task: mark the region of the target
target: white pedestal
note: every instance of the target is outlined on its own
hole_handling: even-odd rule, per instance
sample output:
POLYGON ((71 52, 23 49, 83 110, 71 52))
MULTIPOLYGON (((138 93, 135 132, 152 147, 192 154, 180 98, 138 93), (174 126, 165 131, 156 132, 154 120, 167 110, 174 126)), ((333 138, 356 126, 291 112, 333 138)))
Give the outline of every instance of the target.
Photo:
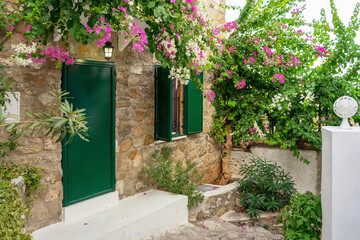
POLYGON ((321 188, 322 198, 323 225, 322 230, 322 240, 360 240, 360 128, 352 128, 348 130, 341 129, 338 127, 322 127, 322 134, 323 143, 322 150, 322 186, 321 188))

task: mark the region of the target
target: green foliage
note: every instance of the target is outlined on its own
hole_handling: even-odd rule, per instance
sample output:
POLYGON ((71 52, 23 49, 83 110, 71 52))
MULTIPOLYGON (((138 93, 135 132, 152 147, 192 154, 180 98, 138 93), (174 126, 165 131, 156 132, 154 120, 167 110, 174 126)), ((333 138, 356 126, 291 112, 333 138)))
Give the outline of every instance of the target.
POLYGON ((252 218, 260 216, 261 211, 277 211, 287 204, 288 204, 291 198, 296 192, 293 179, 288 173, 285 173, 283 169, 275 163, 268 162, 259 158, 251 158, 249 163, 243 164, 240 168, 240 172, 241 178, 238 180, 240 196, 240 203, 245 209, 245 210, 252 218))
POLYGON ((5 163, 5 161, 3 161, 0 166, 0 177, 4 180, 9 181, 20 176, 23 176, 25 183, 25 187, 26 195, 27 197, 31 197, 36 190, 40 187, 40 180, 42 176, 41 171, 42 173, 42 169, 28 165, 19 165, 12 161, 5 163))
POLYGON ((15 141, 11 140, 11 141, 4 142, 0 142, 0 159, 2 159, 11 152, 15 150, 18 145, 19 145, 17 141, 15 141))
POLYGON ((194 206, 199 202, 203 202, 204 196, 195 190, 196 184, 202 180, 203 175, 199 174, 196 164, 191 162, 190 160, 186 160, 185 168, 182 162, 178 162, 174 163, 174 160, 172 156, 173 150, 171 147, 165 146, 159 151, 155 151, 152 155, 152 159, 143 166, 142 173, 146 175, 155 181, 158 187, 177 194, 182 194, 188 196, 188 208, 192 208, 194 206))
POLYGON ((19 191, 15 185, 11 184, 11 180, 20 176, 23 176, 25 183, 25 189, 28 202, 40 185, 40 180, 42 176, 39 172, 43 171, 39 168, 28 165, 18 165, 13 162, 6 163, 3 161, 0 166, 0 239, 8 240, 19 239, 23 240, 32 239, 31 235, 25 233, 26 218, 25 217, 29 210, 27 206, 25 206, 19 191))
MULTIPOLYGON (((217 49, 212 38, 216 38, 211 27, 211 22, 202 14, 204 7, 198 0, 188 4, 182 1, 160 1, 138 0, 134 1, 112 0, 95 1, 91 0, 73 1, 45 0, 19 0, 18 9, 13 12, 0 15, 0 26, 4 25, 4 29, 24 23, 32 28, 22 33, 29 43, 35 42, 42 46, 47 46, 52 40, 54 34, 58 33, 67 50, 70 38, 85 45, 90 44, 97 40, 104 39, 104 31, 100 33, 90 32, 86 28, 93 29, 106 23, 114 31, 127 35, 135 35, 128 38, 133 38, 137 44, 141 38, 132 29, 135 17, 149 25, 146 30, 147 45, 164 67, 193 70, 189 73, 192 80, 200 86, 200 81, 196 76, 195 69, 201 72, 207 69, 211 63, 207 61, 204 65, 195 51, 189 51, 194 42, 200 50, 204 51, 208 48, 217 49), (161 39, 170 39, 175 50, 169 50, 174 53, 170 58, 161 46, 161 39), (195 58, 198 64, 194 63, 195 58)), ((32 54, 32 58, 45 58, 38 51, 32 54)), ((54 63, 58 68, 62 64, 54 57, 54 63)), ((2 11, 6 10, 4 0, 0 0, 0 8, 3 3, 2 11)), ((27 58, 24 54, 19 57, 27 58)))
MULTIPOLYGON (((212 102, 215 107, 214 123, 210 134, 219 142, 224 142, 227 131, 231 125, 233 142, 246 147, 256 142, 264 142, 270 145, 278 145, 282 148, 292 150, 294 155, 305 161, 299 155, 299 142, 308 142, 317 149, 321 150, 321 135, 320 128, 324 125, 340 125, 341 119, 333 115, 333 104, 336 99, 344 95, 348 95, 354 98, 359 102, 360 84, 358 76, 360 69, 360 47, 354 40, 360 25, 359 17, 360 3, 356 5, 354 13, 348 26, 344 26, 338 16, 333 0, 330 0, 333 18, 331 24, 327 20, 323 10, 321 20, 309 23, 303 22, 303 15, 302 0, 282 0, 276 1, 248 0, 245 6, 239 10, 238 27, 228 38, 223 40, 228 51, 224 51, 222 55, 213 56, 212 60, 216 68, 215 81, 212 87, 215 97, 212 102), (273 77, 278 74, 284 75, 284 84, 273 77), (243 80, 247 85, 238 87, 243 80)), ((354 116, 355 121, 360 121, 360 114, 354 116)))
POLYGON ((298 194, 291 200, 290 204, 284 207, 283 211, 281 211, 278 219, 278 223, 283 223, 283 228, 282 226, 281 232, 286 235, 285 240, 294 240, 303 239, 320 240, 322 223, 321 196, 314 195, 313 193, 307 191, 306 193, 302 194, 298 194))
POLYGON ((0 177, 0 239, 9 240, 18 239, 25 240, 32 239, 31 235, 24 233, 25 223, 25 214, 27 214, 28 210, 22 202, 22 199, 17 188, 12 184, 8 181, 4 180, 0 177))
POLYGON ((55 93, 50 93, 57 99, 56 103, 49 107, 54 111, 51 113, 26 113, 30 120, 26 120, 13 123, 5 123, 6 117, 0 118, 0 127, 4 127, 6 132, 10 133, 13 141, 27 134, 31 136, 39 135, 44 129, 46 132, 45 136, 50 135, 52 138, 57 137, 57 142, 62 142, 68 133, 68 143, 76 135, 87 142, 86 138, 87 134, 86 119, 84 109, 73 109, 73 105, 63 98, 70 93, 59 91, 55 93))

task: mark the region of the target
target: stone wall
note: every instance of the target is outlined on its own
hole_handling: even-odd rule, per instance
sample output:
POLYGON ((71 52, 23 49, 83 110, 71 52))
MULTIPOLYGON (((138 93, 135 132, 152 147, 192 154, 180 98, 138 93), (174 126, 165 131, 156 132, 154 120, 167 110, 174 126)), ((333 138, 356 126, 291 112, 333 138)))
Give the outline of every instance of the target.
MULTIPOLYGON (((129 44, 122 52, 116 51, 112 60, 116 65, 116 187, 120 199, 151 188, 152 184, 140 174, 141 167, 145 161, 149 160, 153 151, 169 143, 160 142, 154 142, 154 67, 155 61, 153 56, 147 48, 143 53, 134 52, 129 44)), ((9 157, 18 163, 42 167, 44 171, 44 176, 41 180, 42 190, 36 195, 37 199, 31 203, 31 214, 28 220, 28 230, 34 230, 61 221, 62 217, 62 201, 63 195, 61 155, 61 144, 49 138, 43 136, 31 137, 20 139, 20 147, 9 157)), ((48 112, 47 103, 49 103, 48 92, 60 89, 61 83, 61 71, 57 69, 50 63, 46 63, 39 69, 16 66, 10 55, 14 54, 10 45, 20 43, 19 34, 24 31, 24 26, 19 25, 15 30, 15 34, 4 42, 4 51, 0 53, 0 65, 5 66, 5 71, 13 81, 13 88, 20 93, 21 116, 25 116, 25 111, 32 112, 48 112)), ((168 144, 174 148, 175 159, 182 161, 189 159, 194 160, 201 171, 205 173, 204 183, 211 183, 217 178, 221 170, 220 147, 207 133, 211 127, 212 121, 211 116, 215 111, 210 102, 204 101, 204 133, 189 135, 183 139, 174 141, 168 144)), ((102 50, 94 44, 90 46, 84 46, 78 43, 70 42, 70 57, 92 60, 104 61, 102 50)), ((219 10, 219 0, 208 0, 205 4, 211 16, 216 16, 217 24, 224 24, 224 10, 219 10)), ((211 74, 204 74, 204 89, 209 90, 211 82, 211 74)), ((111 40, 114 46, 117 46, 117 37, 115 33, 111 40)), ((52 46, 62 46, 57 42, 53 42, 52 46)), ((225 0, 220 1, 224 4, 225 0)))
POLYGON ((239 194, 237 189, 239 185, 235 182, 230 184, 222 186, 220 185, 205 184, 197 187, 197 190, 201 192, 204 196, 204 200, 202 203, 198 203, 194 208, 189 209, 189 222, 195 222, 210 218, 214 216, 220 217, 225 213, 232 210, 239 208, 239 194))
POLYGON ((320 193, 321 179, 321 155, 314 150, 300 150, 300 155, 311 162, 307 164, 294 157, 291 151, 274 147, 253 146, 250 150, 250 152, 243 151, 243 149, 235 148, 231 151, 230 169, 234 178, 239 178, 239 169, 240 165, 248 161, 252 157, 258 157, 269 161, 276 162, 280 166, 288 173, 292 176, 295 182, 295 186, 300 193, 304 193, 306 191, 310 191, 316 194, 320 193))

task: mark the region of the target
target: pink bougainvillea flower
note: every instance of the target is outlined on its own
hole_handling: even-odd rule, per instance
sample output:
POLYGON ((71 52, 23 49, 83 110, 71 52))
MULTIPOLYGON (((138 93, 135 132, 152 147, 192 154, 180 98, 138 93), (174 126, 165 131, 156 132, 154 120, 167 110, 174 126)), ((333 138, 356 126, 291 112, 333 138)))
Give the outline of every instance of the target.
POLYGON ((99 34, 101 32, 101 28, 97 26, 94 26, 93 29, 95 32, 95 33, 99 34))
POLYGON ((244 88, 246 84, 245 80, 243 78, 241 82, 239 80, 237 83, 237 88, 238 90, 244 88))
POLYGON ((25 30, 25 32, 27 32, 31 30, 32 26, 31 24, 28 24, 25 30))
POLYGON ((278 79, 281 84, 285 82, 284 80, 284 76, 281 74, 275 74, 273 77, 273 82, 277 82, 278 79))
POLYGON ((86 30, 90 33, 88 34, 91 34, 93 30, 91 29, 92 28, 87 25, 85 25, 86 30))
POLYGON ((253 57, 249 57, 248 60, 252 66, 255 62, 255 59, 253 57))

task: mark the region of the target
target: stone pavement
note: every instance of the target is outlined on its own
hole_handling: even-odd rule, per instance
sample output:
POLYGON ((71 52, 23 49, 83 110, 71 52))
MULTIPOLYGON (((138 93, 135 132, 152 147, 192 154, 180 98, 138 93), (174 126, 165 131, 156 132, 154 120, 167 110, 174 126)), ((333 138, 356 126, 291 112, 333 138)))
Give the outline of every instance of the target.
POLYGON ((207 220, 201 221, 196 223, 196 225, 192 224, 187 224, 181 225, 169 230, 164 233, 157 233, 149 237, 142 239, 145 240, 281 240, 285 238, 281 235, 277 234, 276 235, 260 227, 254 227, 242 226, 238 227, 221 219, 217 217, 212 218, 207 220))

